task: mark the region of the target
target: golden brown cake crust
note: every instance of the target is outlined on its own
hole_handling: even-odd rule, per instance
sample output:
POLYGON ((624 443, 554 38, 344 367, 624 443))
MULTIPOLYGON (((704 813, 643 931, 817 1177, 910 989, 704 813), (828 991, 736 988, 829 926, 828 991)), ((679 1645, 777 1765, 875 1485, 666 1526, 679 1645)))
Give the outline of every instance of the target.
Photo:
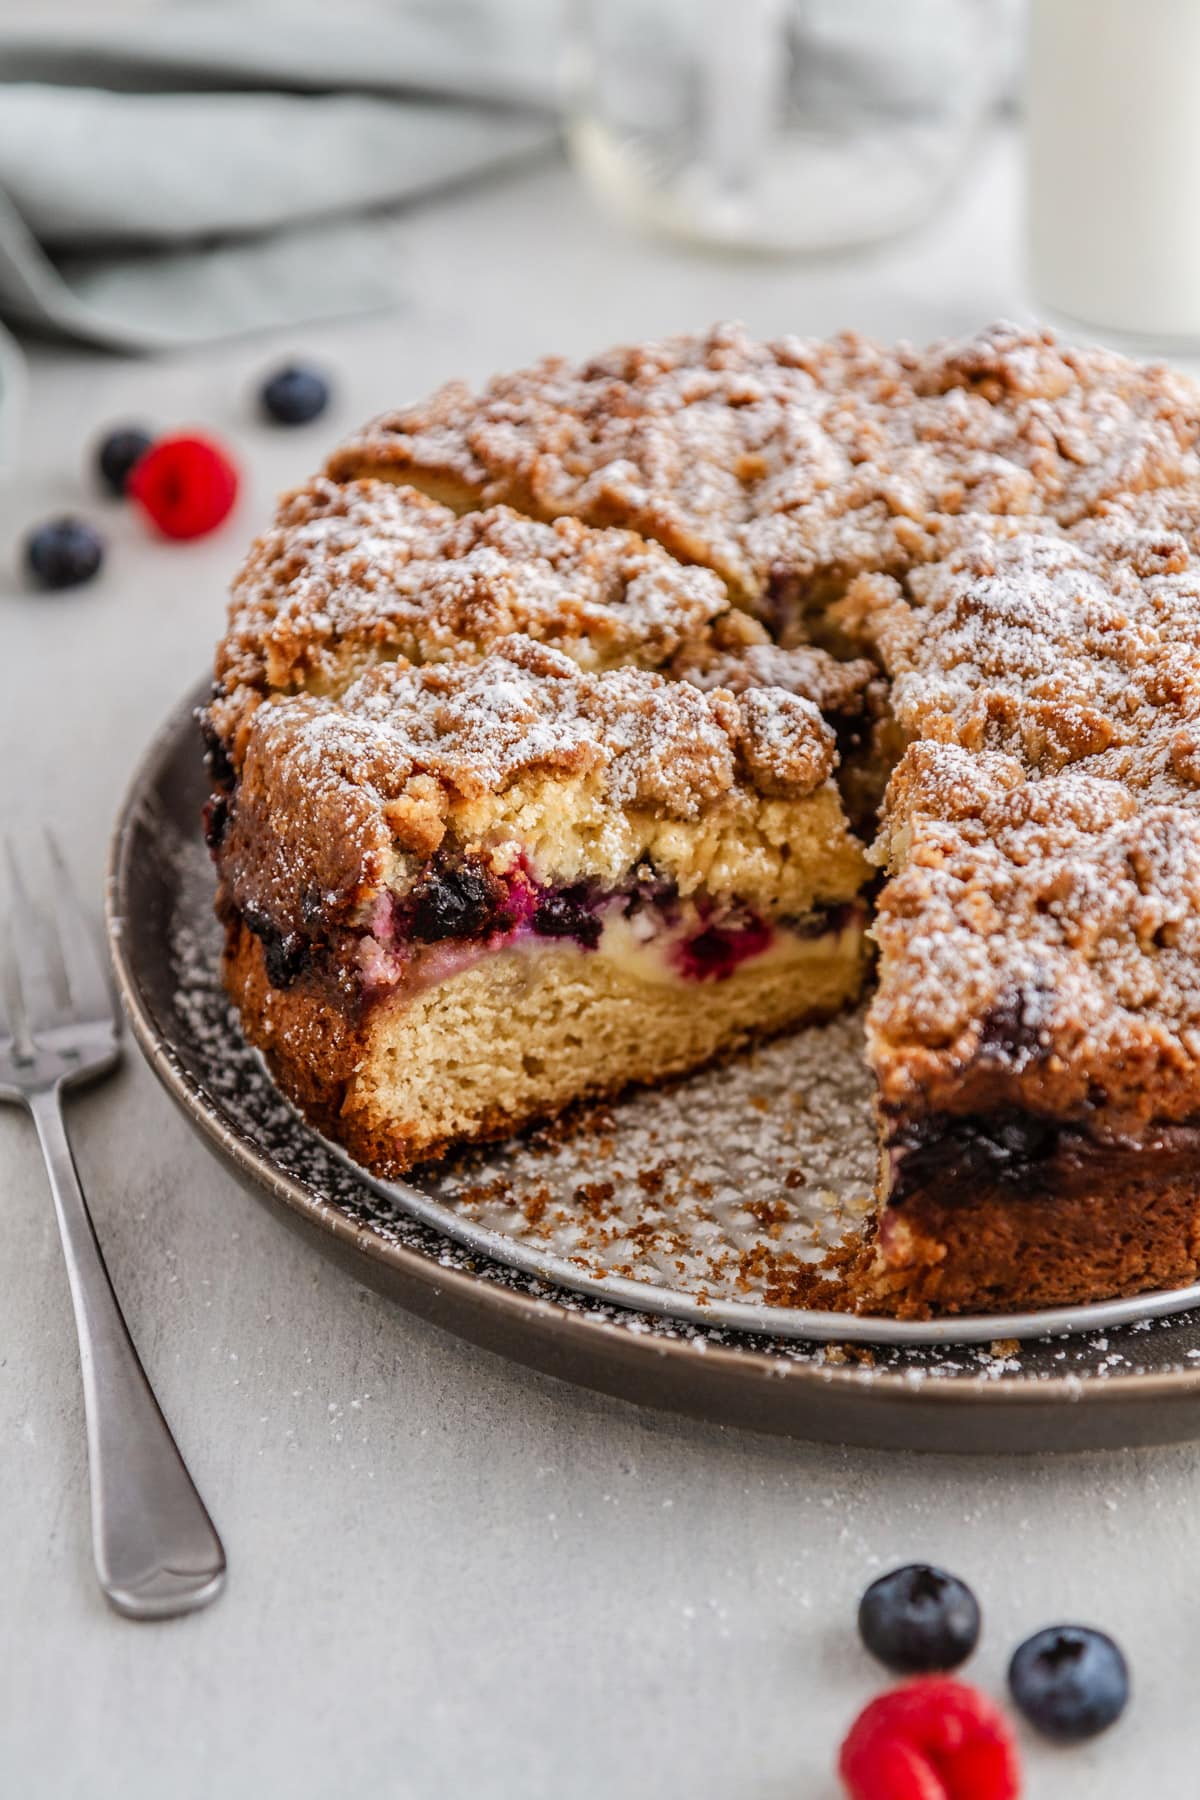
POLYGON ((1023 1193, 1005 1185, 976 1184, 952 1198, 928 1189, 910 1194, 902 1207, 887 1210, 880 1224, 890 1254, 881 1256, 875 1243, 863 1247, 849 1281, 858 1311, 921 1319, 939 1313, 998 1312, 1071 1305, 1191 1284, 1200 1276, 1200 1145, 1193 1143, 1186 1154, 1150 1159, 1142 1151, 1113 1154, 1088 1192, 1023 1193))

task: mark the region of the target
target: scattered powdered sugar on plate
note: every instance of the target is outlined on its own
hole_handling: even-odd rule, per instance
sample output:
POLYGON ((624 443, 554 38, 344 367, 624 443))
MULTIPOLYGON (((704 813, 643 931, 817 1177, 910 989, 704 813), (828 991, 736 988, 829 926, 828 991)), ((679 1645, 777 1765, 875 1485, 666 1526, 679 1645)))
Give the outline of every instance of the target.
POLYGON ((614 1106, 588 1112, 572 1125, 471 1152, 414 1179, 420 1189, 480 1225, 570 1259, 592 1276, 617 1275, 708 1297, 793 1305, 797 1282, 868 1210, 874 1177, 871 1096, 862 1050, 861 1016, 855 1015, 774 1042, 667 1088, 632 1094, 614 1106))

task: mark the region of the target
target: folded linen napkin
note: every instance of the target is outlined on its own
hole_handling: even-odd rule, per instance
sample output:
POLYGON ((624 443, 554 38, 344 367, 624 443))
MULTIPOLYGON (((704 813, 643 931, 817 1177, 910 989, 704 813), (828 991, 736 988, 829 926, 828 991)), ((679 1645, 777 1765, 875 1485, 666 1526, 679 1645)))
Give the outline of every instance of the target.
POLYGON ((436 0, 424 3, 385 6, 167 5, 104 24, 57 14, 54 27, 0 26, 0 317, 114 347, 159 347, 387 303, 403 291, 401 257, 376 254, 379 210, 544 150, 553 142, 554 8, 544 0, 436 0))
MULTIPOLYGON (((404 297, 405 269, 397 223, 388 210, 448 185, 544 152, 553 144, 558 10, 554 0, 393 0, 391 4, 281 5, 215 0, 210 4, 163 4, 99 22, 93 13, 54 13, 51 23, 0 22, 0 318, 10 325, 125 350, 170 347, 260 328, 386 306, 404 297)), ((0 348, 0 425, 15 378, 11 345, 0 348)))

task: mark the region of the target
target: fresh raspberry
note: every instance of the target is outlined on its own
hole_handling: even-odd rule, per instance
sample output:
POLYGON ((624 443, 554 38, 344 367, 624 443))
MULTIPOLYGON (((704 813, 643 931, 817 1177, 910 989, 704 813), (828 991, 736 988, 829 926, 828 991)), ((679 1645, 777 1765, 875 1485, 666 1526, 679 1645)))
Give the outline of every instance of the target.
POLYGON ((843 1740, 838 1769, 850 1800, 1016 1800, 1020 1792, 1020 1766, 1005 1719, 988 1699, 967 1685, 945 1677, 924 1677, 880 1695, 865 1708, 843 1740))
POLYGON ((238 471, 224 450, 211 441, 198 436, 182 435, 160 439, 135 463, 129 475, 126 490, 164 535, 181 540, 201 536, 216 528, 232 510, 238 489, 238 471))

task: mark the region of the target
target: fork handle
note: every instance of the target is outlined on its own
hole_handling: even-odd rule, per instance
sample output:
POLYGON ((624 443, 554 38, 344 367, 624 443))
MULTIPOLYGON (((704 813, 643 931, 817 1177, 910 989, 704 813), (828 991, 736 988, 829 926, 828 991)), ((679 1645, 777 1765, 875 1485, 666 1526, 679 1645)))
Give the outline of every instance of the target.
POLYGON ((198 1609, 217 1596, 225 1577, 224 1550, 157 1403, 123 1319, 92 1224, 65 1129, 58 1088, 31 1095, 29 1103, 50 1178, 78 1332, 88 1444, 94 1553, 99 1581, 109 1601, 120 1612, 135 1619, 165 1618, 198 1609))

